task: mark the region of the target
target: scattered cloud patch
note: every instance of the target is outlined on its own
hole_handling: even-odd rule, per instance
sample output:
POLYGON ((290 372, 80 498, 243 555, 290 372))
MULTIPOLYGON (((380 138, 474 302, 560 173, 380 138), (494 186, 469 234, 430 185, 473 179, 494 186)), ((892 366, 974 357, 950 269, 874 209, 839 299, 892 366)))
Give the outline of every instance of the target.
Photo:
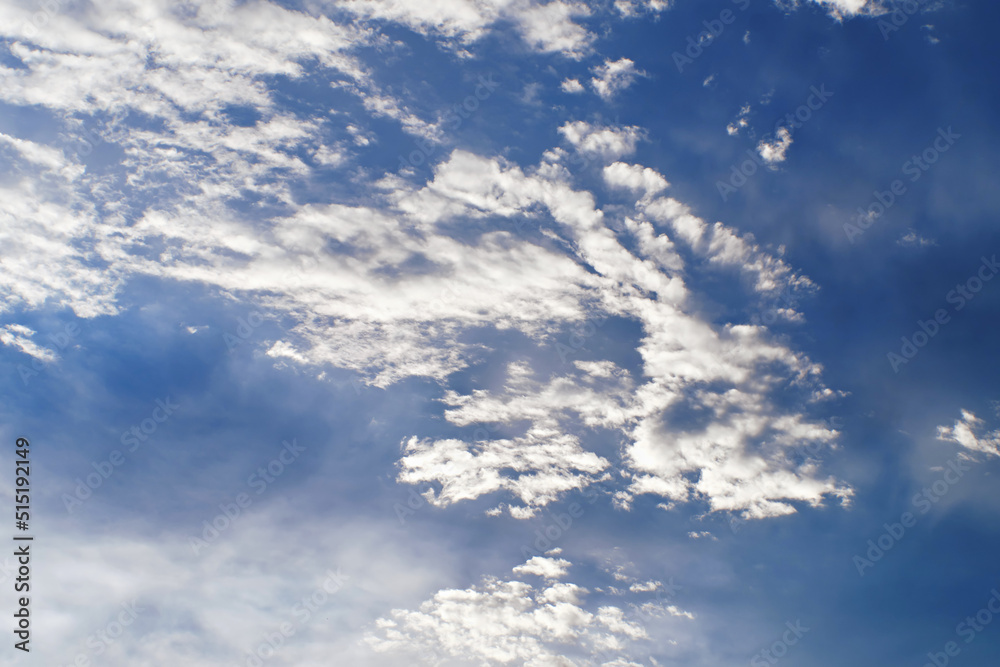
POLYGON ((592 70, 594 77, 589 80, 596 93, 605 101, 611 101, 618 93, 632 85, 637 76, 645 75, 642 71, 637 69, 633 61, 627 58, 622 58, 616 61, 607 60, 601 65, 595 66, 592 70))
POLYGON ((37 333, 26 326, 15 324, 9 324, 0 329, 0 343, 6 346, 13 347, 30 356, 43 362, 54 362, 58 358, 54 351, 37 343, 30 339, 37 333))
POLYGON ((763 140, 757 145, 757 152, 766 163, 771 166, 785 162, 787 152, 793 141, 790 131, 786 127, 782 127, 777 130, 776 135, 771 141, 763 140))
POLYGON ((897 240, 897 244, 904 247, 913 247, 920 248, 937 245, 937 242, 932 239, 928 239, 922 236, 912 229, 909 229, 907 233, 897 240))
POLYGON ((736 136, 741 130, 746 129, 749 125, 748 117, 751 111, 751 107, 748 103, 747 105, 742 106, 735 120, 727 125, 727 133, 731 136, 736 136))
POLYGON ((878 0, 811 0, 814 2, 828 8, 831 15, 839 20, 848 17, 882 10, 881 2, 878 0))
POLYGON ((614 5, 615 9, 625 18, 633 18, 652 13, 657 14, 670 8, 673 0, 615 0, 614 5))
POLYGON ((638 142, 646 135, 640 128, 633 126, 605 126, 589 123, 585 121, 571 121, 560 127, 559 132, 569 143, 581 153, 593 155, 608 160, 613 160, 634 153, 638 142))
POLYGON ((958 443, 968 451, 982 453, 994 456, 1000 456, 1000 430, 985 433, 981 433, 984 422, 972 413, 966 410, 962 410, 960 419, 956 420, 952 426, 938 426, 938 440, 958 443))
POLYGON ((629 619, 622 608, 609 605, 594 608, 586 603, 589 590, 572 583, 557 581, 567 573, 570 562, 535 557, 529 563, 514 568, 513 574, 541 575, 546 581, 539 585, 516 580, 485 579, 480 585, 462 590, 441 590, 415 610, 395 609, 387 616, 378 620, 366 640, 376 651, 408 658, 411 664, 431 665, 457 659, 473 660, 482 665, 519 664, 541 667, 545 665, 578 665, 582 667, 636 664, 627 661, 626 646, 649 638, 644 626, 629 619), (559 562, 557 566, 531 565, 543 561, 559 562))

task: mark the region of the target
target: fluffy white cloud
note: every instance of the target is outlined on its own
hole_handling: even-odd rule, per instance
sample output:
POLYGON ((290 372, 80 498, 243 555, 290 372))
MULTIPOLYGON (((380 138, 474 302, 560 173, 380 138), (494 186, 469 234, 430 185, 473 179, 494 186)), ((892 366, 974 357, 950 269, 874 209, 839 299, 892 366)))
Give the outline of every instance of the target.
POLYGON ((616 606, 587 607, 585 601, 588 590, 575 584, 555 581, 566 575, 569 561, 536 557, 527 563, 514 568, 514 574, 543 576, 545 584, 537 585, 521 581, 487 578, 481 585, 462 590, 441 590, 416 610, 394 609, 388 617, 379 620, 367 640, 376 651, 393 654, 414 664, 429 665, 459 659, 465 664, 496 665, 516 664, 537 667, 545 665, 577 665, 581 667, 637 664, 627 661, 626 649, 630 643, 647 639, 647 630, 616 606))
POLYGON ((564 559, 560 559, 548 558, 536 556, 531 558, 525 563, 517 566, 513 568, 513 574, 531 574, 548 579, 561 579, 566 575, 567 570, 571 563, 564 559))
POLYGON ((596 93, 605 101, 609 101, 621 91, 627 89, 634 81, 636 77, 645 74, 636 68, 634 62, 626 57, 615 61, 607 60, 601 65, 596 66, 591 70, 594 75, 590 82, 596 93))
POLYGON ((579 58, 588 53, 595 36, 576 22, 575 18, 588 16, 592 11, 584 4, 554 0, 546 2, 535 2, 527 0, 448 0, 431 3, 416 3, 405 0, 350 0, 337 6, 361 18, 399 23, 419 33, 456 41, 460 44, 469 45, 484 36, 497 22, 506 21, 512 23, 523 39, 532 49, 544 53, 557 52, 572 58, 579 58))
POLYGON ((585 121, 571 121, 560 127, 559 131, 567 141, 582 153, 599 157, 606 160, 617 159, 634 152, 637 144, 645 135, 640 128, 633 126, 603 126, 589 123, 585 121))
POLYGON ((553 0, 543 4, 532 3, 518 8, 512 17, 518 23, 523 38, 530 46, 541 52, 558 52, 571 58, 580 59, 588 53, 596 37, 572 19, 589 16, 592 12, 586 4, 559 0, 553 0))
POLYGON ((441 492, 428 494, 430 502, 440 506, 477 497, 503 489, 510 492, 526 505, 520 512, 510 509, 519 519, 534 516, 534 507, 548 504, 567 491, 584 488, 609 466, 606 460, 582 448, 576 436, 536 427, 520 438, 493 440, 472 445, 456 440, 420 441, 413 437, 405 446, 405 455, 400 461, 399 481, 407 483, 441 482, 441 492))
POLYGON ((786 158, 786 154, 793 141, 790 131, 787 128, 783 127, 778 129, 774 138, 769 141, 763 140, 758 143, 757 152, 766 163, 770 166, 784 162, 786 158))
POLYGON ((611 187, 625 188, 639 192, 648 197, 666 189, 669 185, 665 178, 654 170, 638 165, 633 165, 617 162, 605 167, 603 171, 604 180, 611 187))
POLYGON ((560 83, 560 87, 563 92, 574 94, 582 93, 585 89, 578 79, 566 79, 560 83))

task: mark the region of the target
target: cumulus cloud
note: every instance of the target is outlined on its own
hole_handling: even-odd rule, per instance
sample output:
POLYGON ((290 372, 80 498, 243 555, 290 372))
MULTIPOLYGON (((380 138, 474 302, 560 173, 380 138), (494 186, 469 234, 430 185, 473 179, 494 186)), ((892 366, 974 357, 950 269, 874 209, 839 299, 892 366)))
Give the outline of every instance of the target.
POLYGON ((553 0, 544 4, 531 4, 526 7, 520 6, 512 16, 519 26, 523 39, 533 48, 543 53, 557 52, 574 59, 580 59, 589 53, 596 37, 572 19, 589 16, 592 12, 586 4, 553 0))
POLYGON ((634 62, 626 57, 615 61, 607 60, 601 65, 596 66, 591 70, 594 75, 589 82, 599 96, 606 101, 612 100, 620 91, 627 89, 634 81, 636 77, 645 74, 636 68, 634 62))
POLYGON ((604 180, 611 187, 628 189, 642 194, 647 197, 658 193, 670 186, 664 177, 654 170, 637 165, 633 165, 620 162, 616 162, 605 167, 603 171, 604 180))
POLYGON ((769 141, 764 139, 758 144, 757 149, 758 153, 765 162, 770 166, 778 164, 785 161, 787 152, 793 141, 790 131, 786 127, 782 127, 777 130, 775 137, 769 141))
POLYGON ((525 563, 517 566, 513 569, 514 574, 531 574, 548 579, 562 579, 566 574, 567 570, 571 563, 564 559, 556 559, 535 556, 530 559, 525 563))
POLYGON ((409 664, 439 664, 443 661, 459 659, 485 665, 518 664, 540 667, 544 665, 628 665, 626 649, 631 642, 640 642, 648 637, 644 627, 630 618, 622 608, 607 605, 594 608, 585 602, 590 591, 575 584, 557 581, 565 576, 570 565, 568 561, 536 557, 527 563, 514 568, 515 575, 536 575, 545 579, 543 584, 487 578, 480 585, 462 590, 441 590, 415 610, 396 609, 378 621, 366 640, 377 652, 393 654, 409 660, 409 664))
POLYGON ((585 91, 584 86, 580 83, 578 79, 566 79, 560 83, 561 90, 566 93, 575 94, 581 93, 585 91))
POLYGON ((571 121, 558 128, 561 135, 581 153, 592 155, 607 160, 617 159, 634 152, 637 144, 645 135, 640 128, 633 126, 605 126, 589 123, 585 121, 571 121))

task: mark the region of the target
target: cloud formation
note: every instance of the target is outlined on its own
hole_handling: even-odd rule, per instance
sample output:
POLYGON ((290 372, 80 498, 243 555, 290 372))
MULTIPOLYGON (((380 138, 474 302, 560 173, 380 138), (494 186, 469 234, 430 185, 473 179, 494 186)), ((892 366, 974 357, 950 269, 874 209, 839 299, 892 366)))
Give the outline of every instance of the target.
POLYGON ((599 96, 606 101, 613 99, 618 93, 632 85, 636 77, 645 74, 637 69, 633 61, 627 58, 621 58, 615 61, 607 60, 601 65, 596 66, 591 70, 594 75, 591 79, 591 85, 599 96))
POLYGON ((629 619, 620 607, 607 605, 594 608, 585 602, 590 591, 575 584, 561 581, 570 565, 567 560, 536 557, 512 570, 515 575, 534 575, 544 580, 540 583, 486 578, 481 585, 462 590, 441 590, 415 610, 396 609, 379 621, 367 640, 376 651, 406 657, 413 664, 439 664, 443 660, 460 660, 467 664, 499 665, 516 664, 537 667, 544 665, 637 665, 627 660, 626 647, 631 642, 649 637, 643 626, 629 619))
POLYGON ((960 419, 956 420, 952 426, 938 426, 938 440, 954 442, 959 444, 970 452, 982 453, 994 456, 1000 456, 1000 430, 978 434, 982 429, 984 422, 969 411, 962 410, 960 419))

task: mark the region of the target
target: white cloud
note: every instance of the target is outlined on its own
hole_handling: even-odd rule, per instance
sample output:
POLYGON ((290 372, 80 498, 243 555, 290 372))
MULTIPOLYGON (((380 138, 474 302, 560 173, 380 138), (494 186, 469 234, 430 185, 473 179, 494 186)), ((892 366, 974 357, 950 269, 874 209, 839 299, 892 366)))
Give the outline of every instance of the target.
POLYGON ((748 104, 742 107, 735 120, 727 125, 727 133, 731 136, 737 135, 741 130, 746 129, 749 125, 748 117, 751 111, 751 106, 748 104))
POLYGON ((920 248, 937 245, 937 242, 932 239, 928 239, 922 236, 912 229, 911 228, 908 232, 897 240, 897 245, 905 247, 916 247, 920 248))
POLYGON ((669 183, 655 170, 637 165, 632 165, 620 162, 616 162, 605 167, 603 171, 604 180, 609 186, 619 188, 626 188, 640 193, 647 197, 651 196, 669 187, 669 183))
POLYGON ((636 68, 634 62, 630 59, 623 57, 616 61, 607 60, 601 65, 595 66, 591 71, 595 75, 590 81, 591 85, 599 96, 606 101, 609 101, 632 84, 637 76, 645 74, 636 68))
POLYGON ((432 504, 442 506, 502 490, 510 492, 526 505, 520 512, 510 511, 517 518, 528 518, 534 514, 532 508, 550 503, 567 491, 583 488, 597 479, 609 464, 605 459, 581 448, 578 437, 535 426, 522 438, 491 440, 485 443, 472 445, 456 440, 421 441, 413 437, 407 443, 400 464, 399 482, 418 484, 435 481, 441 484, 441 492, 428 497, 432 504))
POLYGON ((625 661, 625 649, 628 644, 649 638, 645 628, 629 618, 623 610, 615 606, 587 607, 585 600, 590 591, 572 583, 552 582, 565 575, 569 562, 560 560, 556 569, 531 564, 552 559, 537 558, 513 569, 515 574, 541 574, 537 570, 545 570, 546 584, 537 587, 528 583, 487 578, 478 586, 462 590, 441 590, 416 610, 394 609, 389 616, 379 620, 366 640, 377 651, 396 655, 412 664, 440 664, 444 661, 459 659, 484 665, 517 664, 534 667, 549 665, 577 665, 581 667, 636 664, 625 661))
POLYGON ((366 20, 388 21, 401 24, 423 35, 433 36, 467 46, 483 37, 499 22, 510 22, 528 45, 539 53, 559 53, 577 60, 588 53, 595 36, 576 22, 575 18, 589 16, 591 11, 586 5, 558 0, 542 2, 511 0, 449 0, 431 3, 416 3, 405 0, 352 0, 337 7, 366 20))
POLYGON ((585 121, 571 121, 558 128, 561 135, 581 153, 593 155, 606 160, 614 160, 633 153, 639 140, 643 138, 644 134, 640 128, 633 126, 602 126, 589 123, 585 121))
POLYGON ((565 576, 571 563, 564 559, 556 559, 535 556, 524 563, 513 568, 514 574, 530 574, 549 579, 560 579, 565 576))
POLYGON ((574 59, 580 59, 589 53, 596 37, 580 25, 574 22, 573 18, 590 16, 591 11, 586 4, 553 0, 544 4, 531 4, 526 7, 521 7, 510 16, 518 23, 523 38, 532 48, 544 53, 557 52, 574 59))
POLYGON ((655 14, 670 8, 672 0, 615 0, 614 7, 623 17, 632 18, 652 13, 655 14))
POLYGON ((885 8, 881 0, 812 0, 812 2, 819 4, 827 8, 832 16, 839 20, 845 17, 850 17, 861 14, 876 14, 884 12, 885 8))
POLYGON ((938 426, 938 440, 953 442, 960 444, 969 451, 983 453, 995 456, 1000 456, 1000 430, 985 433, 977 435, 977 432, 981 430, 984 422, 972 413, 966 410, 962 410, 960 419, 951 426, 938 426))
MULTIPOLYGON (((85 16, 63 17, 33 43, 23 38, 12 46, 27 68, 0 72, 9 84, 0 93, 8 104, 41 104, 67 120, 80 115, 106 130, 123 155, 120 174, 81 174, 77 159, 39 144, 5 141, 26 177, 3 192, 11 222, 1 232, 3 306, 68 306, 84 317, 116 312, 118 290, 134 276, 196 284, 255 302, 260 309, 291 324, 278 339, 258 341, 277 364, 348 368, 381 387, 415 375, 447 384, 447 377, 489 352, 490 332, 511 331, 521 334, 526 355, 556 356, 588 318, 616 316, 635 323, 641 368, 630 372, 584 351, 542 378, 513 365, 507 387, 463 396, 446 392, 449 422, 459 427, 470 419, 520 425, 508 438, 469 443, 459 437, 409 438, 400 465, 400 480, 434 485, 431 500, 440 506, 493 493, 515 498, 509 513, 524 519, 568 491, 584 489, 614 473, 618 503, 626 506, 636 494, 655 493, 674 503, 704 498, 712 507, 761 516, 792 511, 793 500, 817 504, 827 495, 847 492, 808 463, 793 463, 787 452, 801 442, 832 443, 834 436, 773 395, 782 387, 797 387, 806 397, 822 391, 818 366, 753 325, 706 322, 678 247, 711 270, 723 270, 751 304, 785 290, 809 290, 813 284, 752 241, 721 223, 707 224, 678 201, 661 196, 667 180, 650 168, 616 161, 634 152, 644 133, 639 127, 567 122, 557 130, 582 156, 612 163, 602 172, 605 186, 634 193, 634 205, 614 207, 631 242, 624 246, 591 192, 573 187, 573 158, 557 147, 530 168, 455 149, 423 184, 392 174, 365 192, 360 204, 299 204, 293 189, 310 178, 313 162, 344 166, 365 142, 327 140, 324 123, 342 122, 344 137, 363 137, 368 118, 302 117, 280 110, 264 82, 269 76, 301 77, 303 60, 316 59, 337 72, 344 90, 364 98, 368 115, 396 118, 404 130, 433 137, 437 125, 417 118, 401 99, 382 93, 350 52, 373 37, 362 29, 264 4, 205 4, 193 12, 120 0, 85 16), (622 455, 613 460, 590 451, 579 425, 619 431, 625 439, 622 455), (237 213, 229 203, 250 191, 282 213, 237 213), (246 127, 225 122, 227 105, 253 106, 258 120, 246 127), (712 417, 711 423, 674 424, 671 415, 686 410, 712 417), (539 226, 537 235, 516 233, 523 222, 539 226), (457 223, 472 236, 446 232, 457 223), (154 121, 132 124, 132 112, 154 121), (150 56, 165 66, 148 70, 150 56)), ((546 5, 555 17, 576 15, 568 5, 546 5)), ((26 345, 8 330, 9 344, 26 345)))
MULTIPOLYGON (((638 388, 626 372, 604 364, 578 364, 579 372, 559 374, 542 383, 533 379, 524 367, 513 366, 504 391, 445 396, 445 401, 458 408, 445 413, 457 425, 474 422, 531 423, 530 436, 542 429, 577 459, 576 443, 554 439, 574 415, 589 425, 623 429, 630 439, 622 465, 630 472, 630 485, 617 495, 624 506, 637 494, 654 493, 678 502, 706 498, 712 509, 740 511, 750 518, 794 512, 793 500, 818 505, 827 494, 849 499, 850 489, 819 475, 814 462, 793 463, 787 453, 805 443, 831 444, 837 434, 795 413, 780 412, 768 396, 780 374, 767 381, 755 368, 783 366, 795 382, 803 383, 804 402, 823 387, 809 387, 821 369, 800 355, 767 339, 761 327, 731 325, 717 330, 684 311, 688 293, 676 271, 683 265, 668 238, 660 240, 646 221, 632 221, 629 228, 643 234, 638 258, 614 242, 592 200, 544 178, 542 170, 532 176, 487 160, 478 166, 463 156, 460 169, 442 168, 434 182, 445 182, 452 197, 464 199, 497 214, 512 215, 541 201, 565 227, 582 257, 600 276, 602 311, 641 320, 646 335, 637 347, 644 360, 642 372, 653 380, 638 388), (672 428, 663 413, 683 407, 709 410, 712 418, 696 430, 672 428), (705 385, 720 381, 731 384, 727 390, 709 391, 705 385)), ((405 474, 418 473, 411 481, 440 483, 445 498, 473 497, 508 487, 527 502, 518 482, 527 470, 546 481, 544 501, 550 503, 558 482, 577 489, 593 482, 598 469, 584 470, 591 477, 565 470, 547 457, 541 437, 471 446, 452 440, 418 444, 420 457, 404 464, 405 474), (517 479, 499 474, 503 468, 517 472, 517 479)), ((675 227, 681 239, 711 262, 738 267, 753 279, 752 288, 761 294, 812 284, 720 223, 709 227, 672 199, 657 199, 642 205, 639 213, 675 227)))
POLYGON ((578 79, 566 79, 560 83, 560 87, 563 92, 574 94, 582 93, 585 89, 578 79))
POLYGON ((14 347, 31 356, 43 362, 54 362, 58 356, 50 349, 42 346, 30 339, 37 333, 26 326, 11 324, 0 329, 0 343, 7 346, 14 347))
POLYGON ((758 144, 757 149, 758 153, 765 162, 770 166, 784 162, 786 158, 786 154, 793 141, 790 131, 786 127, 782 127, 777 130, 776 135, 771 141, 763 140, 758 144))

